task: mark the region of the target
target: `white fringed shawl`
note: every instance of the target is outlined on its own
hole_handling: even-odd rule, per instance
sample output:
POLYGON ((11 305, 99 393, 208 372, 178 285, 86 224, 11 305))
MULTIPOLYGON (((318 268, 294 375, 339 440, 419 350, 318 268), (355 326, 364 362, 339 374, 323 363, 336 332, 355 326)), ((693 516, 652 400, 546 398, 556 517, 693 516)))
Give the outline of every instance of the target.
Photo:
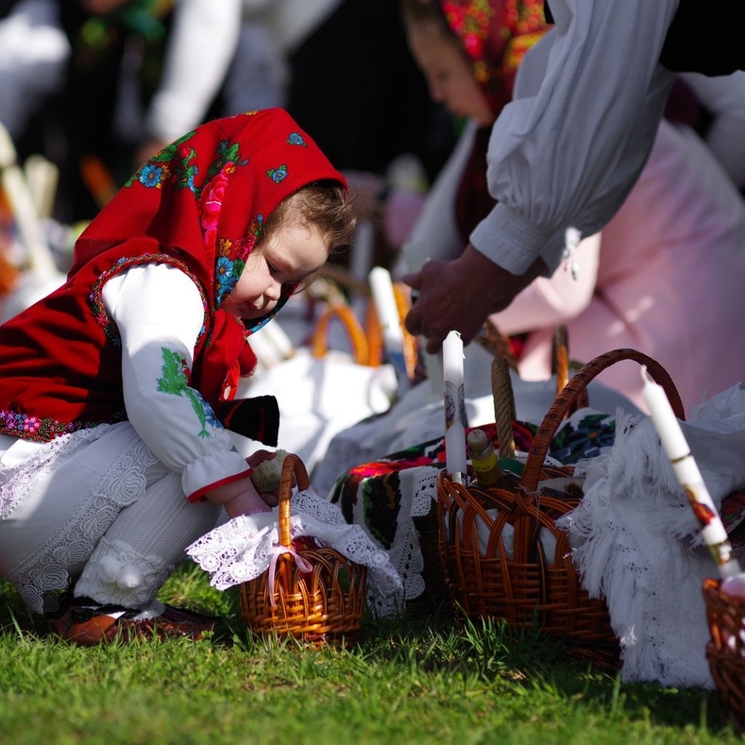
MULTIPOLYGON (((716 575, 715 565, 699 534, 697 522, 659 441, 650 417, 636 422, 618 410, 615 444, 609 451, 586 464, 585 496, 579 506, 560 520, 558 525, 568 531, 575 550, 573 556, 584 586, 593 597, 603 597, 608 604, 612 625, 622 644, 622 678, 632 681, 656 681, 664 685, 714 687, 704 653, 709 636, 701 588, 704 577, 716 575)), ((722 499, 745 484, 745 383, 727 390, 693 410, 683 429, 715 504, 719 509, 722 499)))

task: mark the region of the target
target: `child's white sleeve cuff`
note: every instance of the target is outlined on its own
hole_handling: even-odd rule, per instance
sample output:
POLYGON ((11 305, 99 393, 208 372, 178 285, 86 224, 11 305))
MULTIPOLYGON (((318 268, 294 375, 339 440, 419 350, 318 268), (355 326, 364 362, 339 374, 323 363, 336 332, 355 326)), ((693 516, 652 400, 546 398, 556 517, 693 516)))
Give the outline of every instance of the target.
POLYGON ((197 501, 204 497, 206 493, 220 486, 250 475, 252 470, 246 461, 238 452, 216 452, 192 462, 183 469, 181 477, 183 490, 190 502, 197 501))

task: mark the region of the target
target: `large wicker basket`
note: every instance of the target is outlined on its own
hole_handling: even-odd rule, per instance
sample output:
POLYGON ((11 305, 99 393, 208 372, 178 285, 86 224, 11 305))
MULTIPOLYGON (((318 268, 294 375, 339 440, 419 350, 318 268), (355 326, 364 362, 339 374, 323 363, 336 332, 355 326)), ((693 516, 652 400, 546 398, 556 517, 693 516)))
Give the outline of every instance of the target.
POLYGON ((241 602, 242 616, 249 629, 255 632, 282 638, 290 637, 319 646, 331 642, 354 646, 364 612, 367 586, 366 567, 349 560, 335 550, 326 547, 308 548, 293 544, 290 529, 290 505, 293 492, 293 480, 301 491, 309 487, 308 474, 302 461, 297 455, 287 455, 281 475, 279 503, 279 545, 288 549, 277 558, 276 569, 272 584, 269 569, 258 577, 241 585, 241 602), (310 570, 302 571, 291 549, 310 565, 310 570))
POLYGON ((703 592, 707 618, 711 639, 706 648, 706 657, 725 714, 734 717, 740 732, 745 732, 745 598, 736 597, 723 593, 720 588, 720 581, 708 577, 703 584, 703 592))
POLYGON ((623 360, 633 360, 646 366, 652 376, 665 390, 677 415, 683 419, 683 407, 669 374, 654 360, 634 350, 621 349, 596 357, 569 380, 546 415, 534 439, 521 477, 512 477, 507 488, 482 489, 457 483, 446 473, 440 474, 438 482, 438 515, 441 557, 450 594, 457 611, 467 617, 487 617, 504 619, 514 627, 539 627, 545 632, 563 639, 570 650, 601 663, 617 664, 619 651, 604 601, 588 597, 573 563, 567 534, 556 527, 555 520, 578 505, 582 493, 539 493, 539 482, 555 477, 570 477, 575 467, 550 467, 545 465, 548 449, 561 423, 589 382, 609 366, 623 360))

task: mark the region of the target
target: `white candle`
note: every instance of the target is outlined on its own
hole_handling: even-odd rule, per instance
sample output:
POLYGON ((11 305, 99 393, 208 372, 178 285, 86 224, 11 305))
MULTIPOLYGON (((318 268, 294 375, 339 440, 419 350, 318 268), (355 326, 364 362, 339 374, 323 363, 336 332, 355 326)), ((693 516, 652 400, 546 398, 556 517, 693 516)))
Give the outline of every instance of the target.
POLYGON ((444 389, 446 466, 454 481, 463 483, 467 469, 467 462, 465 428, 464 365, 463 343, 460 334, 456 331, 450 331, 443 344, 443 367, 444 389))
POLYGON ((388 359, 395 369, 400 388, 408 383, 408 373, 406 367, 404 353, 404 339, 403 330, 390 272, 385 268, 377 266, 371 270, 368 277, 372 296, 376 311, 381 327, 384 348, 388 359))
POLYGON ((672 464, 677 479, 685 493, 699 523, 703 537, 717 565, 720 575, 725 578, 739 574, 741 570, 739 564, 733 555, 731 545, 720 517, 711 497, 676 416, 662 387, 654 382, 648 374, 646 366, 642 366, 641 373, 644 384, 642 393, 665 451, 672 464))
POLYGON ((399 313, 390 272, 383 267, 377 266, 369 272, 369 280, 371 292, 385 341, 389 341, 402 347, 403 337, 399 313))

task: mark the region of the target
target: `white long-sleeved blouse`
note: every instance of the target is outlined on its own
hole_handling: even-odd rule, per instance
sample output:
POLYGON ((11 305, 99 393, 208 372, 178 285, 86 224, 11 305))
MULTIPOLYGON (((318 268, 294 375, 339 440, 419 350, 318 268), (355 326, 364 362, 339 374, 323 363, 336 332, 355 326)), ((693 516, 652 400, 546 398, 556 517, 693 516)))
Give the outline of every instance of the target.
POLYGON ((197 391, 191 388, 181 387, 176 391, 168 383, 170 361, 181 360, 191 369, 196 341, 204 322, 202 301, 196 286, 180 269, 163 264, 148 264, 131 268, 107 281, 103 291, 103 299, 108 312, 117 325, 122 341, 122 371, 125 405, 128 419, 145 443, 169 469, 181 474, 182 487, 187 497, 205 492, 207 488, 250 472, 245 459, 236 451, 229 434, 216 419, 197 391))
POLYGON ((677 10, 678 0, 625 0, 621 2, 590 0, 554 0, 551 5, 556 26, 525 56, 517 77, 514 100, 504 108, 493 128, 488 155, 488 185, 498 205, 473 231, 469 240, 481 253, 514 274, 523 274, 540 255, 552 272, 561 261, 565 231, 571 226, 587 236, 600 230, 620 207, 646 162, 675 76, 658 62, 669 24, 677 10))
MULTIPOLYGON (((163 77, 153 97, 145 117, 144 127, 148 136, 170 142, 201 123, 226 78, 239 47, 242 27, 253 26, 255 33, 246 35, 244 42, 256 48, 245 50, 239 61, 241 65, 260 65, 260 71, 267 76, 281 73, 264 68, 279 63, 279 57, 289 53, 339 4, 339 0, 204 0, 178 0, 174 10, 173 23, 164 62, 163 77)), ((248 71, 234 70, 235 75, 245 75, 248 71)))

